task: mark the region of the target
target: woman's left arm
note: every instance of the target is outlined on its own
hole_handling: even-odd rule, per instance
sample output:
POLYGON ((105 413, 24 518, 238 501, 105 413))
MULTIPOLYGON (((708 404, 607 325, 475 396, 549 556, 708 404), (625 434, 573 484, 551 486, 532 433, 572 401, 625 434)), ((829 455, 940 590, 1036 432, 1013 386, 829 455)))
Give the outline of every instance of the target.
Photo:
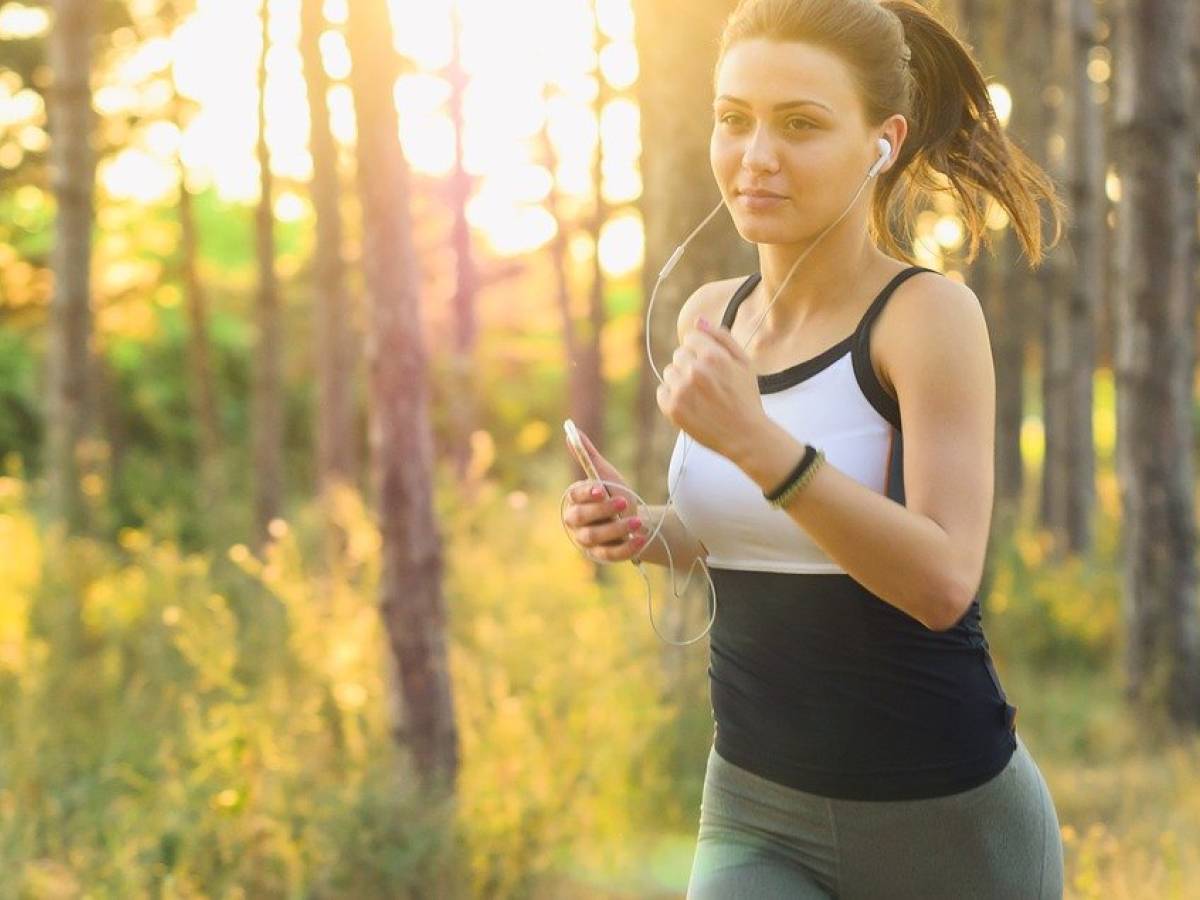
MULTIPOLYGON (((899 503, 871 489, 826 462, 785 509, 827 555, 868 590, 934 630, 950 629, 964 616, 981 582, 992 512, 994 481, 995 377, 987 325, 976 295, 964 285, 944 279, 925 279, 894 298, 887 372, 896 392, 903 426, 905 504, 899 503)), ((806 447, 765 414, 757 427, 743 433, 743 440, 730 446, 730 458, 765 491, 774 490, 793 469, 806 447)), ((714 336, 728 347, 737 345, 724 329, 714 336)))

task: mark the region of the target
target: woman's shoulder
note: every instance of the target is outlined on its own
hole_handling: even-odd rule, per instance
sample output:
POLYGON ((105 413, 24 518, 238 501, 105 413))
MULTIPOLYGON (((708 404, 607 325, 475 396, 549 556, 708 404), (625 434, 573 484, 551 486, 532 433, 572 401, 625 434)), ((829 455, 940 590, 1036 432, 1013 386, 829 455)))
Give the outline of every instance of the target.
POLYGON ((880 312, 872 330, 871 355, 881 384, 889 395, 896 397, 895 379, 900 369, 927 366, 930 336, 935 333, 941 336, 935 343, 949 343, 961 350, 990 357, 991 351, 986 320, 980 299, 967 284, 934 271, 917 273, 898 286, 880 312))
POLYGON ((680 342, 695 325, 696 318, 703 316, 709 321, 715 324, 719 323, 730 300, 737 289, 750 276, 741 275, 734 277, 708 282, 698 287, 685 301, 680 310, 677 321, 677 331, 680 342))

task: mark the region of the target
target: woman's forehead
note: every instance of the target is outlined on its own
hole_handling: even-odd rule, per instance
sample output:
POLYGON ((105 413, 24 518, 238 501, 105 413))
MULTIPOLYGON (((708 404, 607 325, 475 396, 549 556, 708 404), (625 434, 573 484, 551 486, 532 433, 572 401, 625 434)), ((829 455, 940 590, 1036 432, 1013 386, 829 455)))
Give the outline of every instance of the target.
POLYGON ((770 111, 775 105, 800 100, 814 100, 829 107, 835 115, 847 113, 856 104, 850 72, 839 56, 825 49, 808 43, 755 39, 739 42, 730 47, 722 58, 715 85, 717 97, 730 97, 746 101, 755 107, 770 111))

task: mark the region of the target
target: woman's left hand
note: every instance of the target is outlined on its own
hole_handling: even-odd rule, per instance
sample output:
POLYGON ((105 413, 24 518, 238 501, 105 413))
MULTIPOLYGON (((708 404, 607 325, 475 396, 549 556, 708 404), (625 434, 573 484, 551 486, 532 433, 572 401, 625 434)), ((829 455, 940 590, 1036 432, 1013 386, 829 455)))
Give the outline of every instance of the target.
POLYGON ((700 443, 735 462, 753 442, 754 436, 767 421, 751 360, 727 328, 714 326, 701 319, 675 351, 671 363, 662 371, 663 379, 655 394, 659 408, 670 421, 700 443))

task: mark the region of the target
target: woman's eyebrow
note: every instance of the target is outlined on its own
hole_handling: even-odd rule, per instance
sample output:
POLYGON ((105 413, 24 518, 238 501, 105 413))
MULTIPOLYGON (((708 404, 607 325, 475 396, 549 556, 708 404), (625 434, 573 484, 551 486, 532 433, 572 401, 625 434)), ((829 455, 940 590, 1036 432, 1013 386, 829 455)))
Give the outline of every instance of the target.
MULTIPOLYGON (((819 101, 807 98, 783 102, 778 104, 773 107, 773 111, 778 111, 795 107, 807 105, 815 105, 823 108, 833 114, 833 111, 831 107, 819 101)), ((751 105, 745 100, 728 95, 719 95, 713 105, 723 100, 733 104, 748 107, 751 105)))

